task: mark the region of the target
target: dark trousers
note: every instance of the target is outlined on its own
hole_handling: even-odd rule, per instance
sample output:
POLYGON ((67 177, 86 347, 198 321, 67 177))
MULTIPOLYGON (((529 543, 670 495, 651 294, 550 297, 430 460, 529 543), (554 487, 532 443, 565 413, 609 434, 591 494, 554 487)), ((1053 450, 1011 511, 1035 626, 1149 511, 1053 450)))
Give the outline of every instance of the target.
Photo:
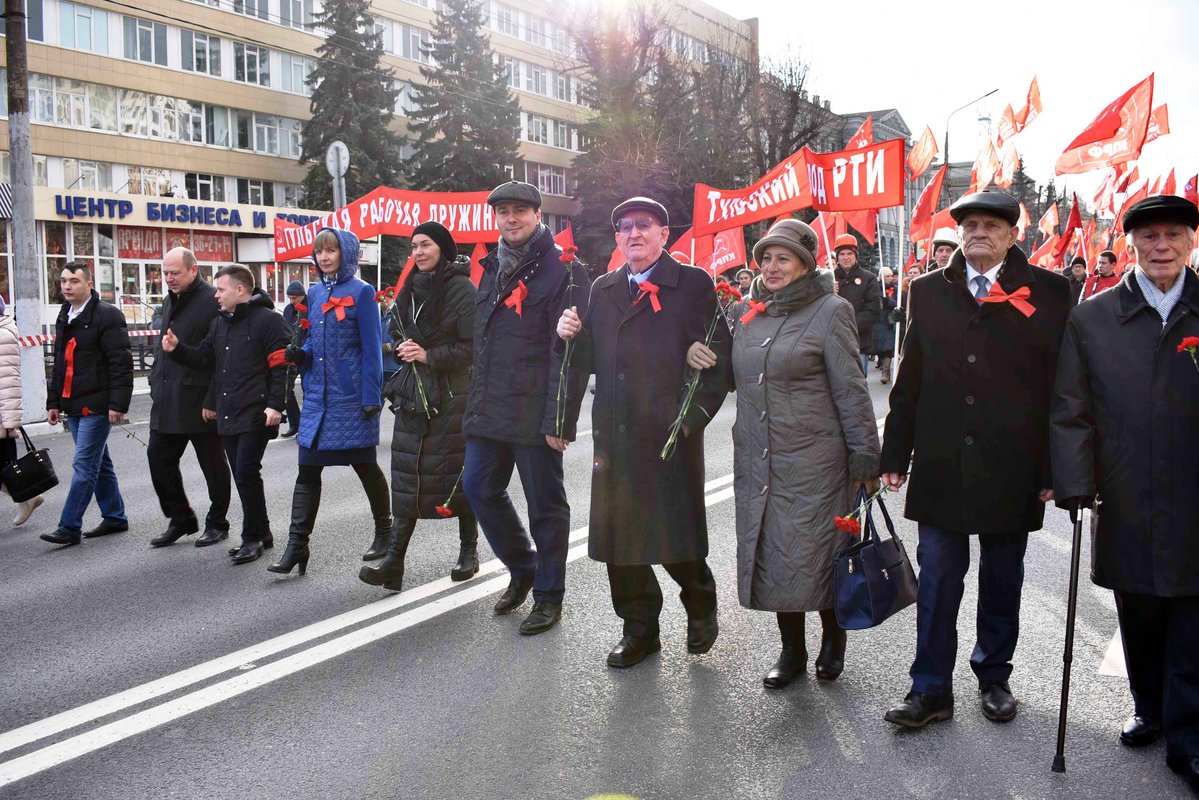
POLYGON ((1199 597, 1161 597, 1116 591, 1115 597, 1130 687, 1137 715, 1162 722, 1165 730, 1168 755, 1190 758, 1199 757, 1199 635, 1199 597))
POLYGON ((262 478, 262 459, 269 440, 269 432, 264 426, 261 430, 220 437, 231 469, 243 510, 242 543, 262 542, 270 531, 270 527, 262 478))
MULTIPOLYGON (((651 565, 624 565, 608 564, 607 568, 614 610, 624 623, 622 634, 639 638, 656 638, 659 634, 659 616, 664 602, 661 590, 651 565)), ((689 618, 697 619, 708 616, 716 610, 717 601, 715 580, 705 560, 701 560, 661 565, 681 588, 680 597, 689 618)))
POLYGON ((463 490, 493 551, 515 578, 534 575, 533 594, 536 602, 561 603, 564 595, 570 512, 564 487, 562 454, 545 445, 534 446, 508 443, 480 437, 469 437, 467 441, 463 490), (528 506, 530 531, 526 531, 512 504, 507 490, 514 468, 518 471, 528 506))
MULTIPOLYGON (((970 563, 970 536, 920 523, 917 556, 920 569, 917 608, 917 653, 910 670, 913 691, 938 694, 952 691, 957 648, 957 620, 964 589, 964 578, 970 563)), ((1024 572, 1023 560, 1028 540, 1027 531, 1007 534, 984 534, 977 537, 981 550, 977 615, 977 642, 970 659, 971 667, 980 681, 1007 681, 1012 671, 1011 661, 1018 640, 1020 603, 1024 572)))
POLYGON ((173 521, 182 521, 195 518, 195 514, 188 500, 179 464, 190 442, 206 481, 210 505, 206 518, 206 526, 228 531, 227 513, 231 496, 230 473, 220 436, 215 432, 188 434, 162 433, 150 430, 147 454, 152 483, 164 515, 173 521))
POLYGON ((288 429, 294 431, 298 430, 299 426, 301 409, 295 393, 294 378, 288 381, 286 396, 286 413, 288 429))

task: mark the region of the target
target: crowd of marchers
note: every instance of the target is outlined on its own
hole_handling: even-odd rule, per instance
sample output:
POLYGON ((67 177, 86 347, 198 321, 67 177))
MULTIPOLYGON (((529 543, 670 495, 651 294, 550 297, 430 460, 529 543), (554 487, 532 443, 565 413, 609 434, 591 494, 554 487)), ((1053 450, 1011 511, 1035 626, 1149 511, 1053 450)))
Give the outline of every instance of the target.
MULTIPOLYGON (((510 181, 489 194, 501 236, 475 287, 447 229, 431 221, 412 232, 414 267, 397 287, 379 293, 357 276, 359 241, 346 230, 322 229, 314 239, 317 283, 288 287, 291 302, 281 316, 244 266, 228 265, 207 285, 187 249, 168 252, 160 349, 150 376, 149 469, 168 526, 150 544, 163 547, 195 534, 201 548, 228 538, 231 483, 242 501, 240 541, 228 551, 233 564, 253 563, 275 544, 260 471, 265 447, 279 434, 297 439, 297 468, 285 548, 270 572, 303 574, 322 540, 317 520, 325 467, 353 467, 368 498, 374 531, 359 578, 396 592, 403 587, 405 554, 420 520, 457 519, 461 548, 453 579, 476 575, 478 528, 511 575, 493 610, 506 615, 534 600, 518 632, 537 635, 558 625, 564 608, 570 515, 562 455, 574 439, 583 396, 594 377, 589 556, 607 567, 613 610, 624 626, 606 664, 629 669, 662 648, 660 566, 681 589, 687 652, 704 655, 718 639, 717 580, 708 566, 704 431, 731 391, 737 396, 733 433, 738 597, 742 606, 774 614, 782 647, 762 683, 781 690, 807 671, 806 614, 820 619, 816 678, 835 681, 845 668, 848 637, 834 614, 833 563, 848 538, 835 522, 860 492, 908 485, 905 514, 918 525, 919 582, 910 693, 884 715, 889 723, 916 729, 954 715, 959 611, 973 536, 980 549, 977 630, 970 658, 978 710, 995 723, 1014 719, 1019 702, 1009 681, 1017 645, 1026 547, 1053 502, 1074 516, 1091 511, 1093 582, 1114 591, 1132 696, 1132 713, 1117 738, 1132 748, 1166 737, 1166 763, 1199 791, 1199 535, 1190 506, 1199 483, 1199 277, 1187 267, 1199 210, 1181 197, 1155 196, 1134 204, 1122 217, 1134 263, 1119 277, 1105 252, 1094 277, 1074 268, 1070 277, 1032 265, 1018 246, 1020 204, 1000 190, 967 194, 949 209, 957 229, 936 232, 928 272, 877 276, 857 264, 857 242, 837 240, 835 270, 820 268, 816 232, 796 219, 778 220, 752 250, 759 272, 739 274, 740 295, 668 254, 668 211, 651 197, 631 197, 611 211, 614 239, 626 263, 594 280, 541 221, 541 194, 530 184, 510 181), (902 344, 881 443, 868 391, 866 352, 889 359, 897 323, 902 344), (207 482, 209 507, 202 522, 188 500, 179 464, 190 444, 207 482), (392 411, 390 482, 376 460, 384 404, 392 411), (527 523, 518 515, 507 492, 515 469, 527 501, 527 523)), ((75 442, 73 473, 57 529, 40 537, 63 547, 130 528, 106 439, 130 408, 132 365, 124 316, 95 293, 87 263, 65 264, 47 408, 50 424, 65 423, 75 442), (103 520, 85 532, 82 518, 94 495, 103 520)), ((0 322, 0 462, 13 462, 21 416, 16 331, 7 315, 0 322)), ((19 508, 18 525, 42 502, 36 497, 19 508)))

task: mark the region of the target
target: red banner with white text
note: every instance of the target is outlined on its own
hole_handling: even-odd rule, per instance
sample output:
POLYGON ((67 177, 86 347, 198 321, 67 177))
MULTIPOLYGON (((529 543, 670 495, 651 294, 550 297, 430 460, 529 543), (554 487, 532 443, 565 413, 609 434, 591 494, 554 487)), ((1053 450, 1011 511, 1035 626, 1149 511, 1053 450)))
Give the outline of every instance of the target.
POLYGON ((885 208, 902 205, 903 197, 905 143, 903 139, 894 139, 859 148, 824 154, 816 153, 805 148, 802 152, 807 165, 807 174, 812 207, 819 210, 848 211, 885 208))
POLYGON ((809 207, 812 203, 803 149, 778 164, 750 187, 738 190, 724 190, 697 183, 695 187, 692 233, 696 236, 703 236, 743 226, 766 219, 770 219, 809 207))

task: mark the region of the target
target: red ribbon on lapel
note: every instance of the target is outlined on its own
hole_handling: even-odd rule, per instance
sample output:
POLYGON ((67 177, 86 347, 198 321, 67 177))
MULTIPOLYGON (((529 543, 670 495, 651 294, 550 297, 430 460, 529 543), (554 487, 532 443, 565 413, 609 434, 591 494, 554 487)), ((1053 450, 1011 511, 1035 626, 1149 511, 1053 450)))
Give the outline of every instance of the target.
POLYGON ((505 307, 513 308, 518 316, 522 316, 523 303, 528 295, 528 291, 527 287, 522 281, 518 281, 517 285, 513 290, 504 303, 505 307))
POLYGON ((750 310, 741 316, 740 321, 743 323, 748 323, 759 314, 764 312, 766 308, 766 303, 749 300, 748 303, 750 310))
POLYGON ((662 307, 658 298, 659 286, 647 280, 639 284, 640 293, 634 301, 633 306, 637 305, 642 298, 648 295, 650 298, 650 304, 654 312, 657 313, 661 311, 662 307))
POLYGON ((74 370, 74 353, 77 343, 76 338, 71 338, 66 345, 64 353, 66 369, 63 387, 61 393, 61 397, 65 399, 71 397, 74 370))
POLYGON ((981 299, 981 303, 998 303, 1009 302, 1026 317, 1031 317, 1036 310, 1028 301, 1032 290, 1027 286, 1023 286, 1010 293, 1006 293, 996 281, 991 286, 988 296, 981 299))
POLYGON ((353 295, 339 298, 332 298, 327 302, 323 303, 321 307, 323 313, 327 313, 331 310, 335 310, 336 317, 337 321, 344 321, 346 313, 346 308, 355 306, 355 299, 353 295))

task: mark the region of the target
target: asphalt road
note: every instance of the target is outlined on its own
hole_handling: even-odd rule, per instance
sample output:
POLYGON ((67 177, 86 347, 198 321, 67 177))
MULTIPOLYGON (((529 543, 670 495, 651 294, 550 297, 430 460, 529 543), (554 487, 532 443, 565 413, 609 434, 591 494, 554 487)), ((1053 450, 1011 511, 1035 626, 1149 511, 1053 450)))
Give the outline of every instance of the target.
MULTIPOLYGON (((117 431, 110 442, 132 524, 130 532, 60 550, 36 538, 54 527, 66 490, 58 488, 25 527, 0 533, 0 798, 568 798, 621 794, 639 798, 1175 798, 1190 793, 1165 767, 1163 744, 1135 752, 1119 746, 1115 734, 1131 706, 1124 678, 1099 672, 1117 625, 1110 594, 1084 582, 1080 600, 1066 775, 1051 774, 1060 681, 1070 537, 1067 517, 1055 510, 1029 544, 1020 647, 1011 684, 1022 704, 1015 722, 999 726, 982 718, 967 658, 973 642, 974 570, 963 603, 955 718, 917 733, 900 731, 881 721, 887 707, 905 695, 914 643, 914 608, 872 631, 850 633, 846 672, 835 684, 818 683, 812 674, 782 692, 763 690, 761 677, 778 653, 773 615, 741 609, 736 599, 730 399, 706 433, 711 565, 719 583, 721 636, 711 653, 697 658, 685 652, 685 615, 664 574, 663 652, 624 672, 606 668, 603 657, 620 636, 603 567, 585 558, 591 442, 585 435, 565 455, 574 537, 563 623, 549 633, 526 639, 515 630, 524 614, 496 618, 489 609, 508 577, 483 546, 484 571, 469 583, 451 584, 446 577, 458 550, 454 521, 421 521, 409 553, 404 593, 396 595, 358 582, 356 574, 372 534, 366 499, 351 470, 329 469, 308 576, 280 578, 265 571, 266 561, 232 567, 222 547, 148 547, 164 525, 148 478, 143 445, 117 431)), ((294 442, 271 444, 264 470, 275 538, 283 542, 296 467, 294 442)), ((43 435, 62 477, 69 476, 70 437, 43 435)), ((136 398, 130 429, 144 440, 149 398, 136 398)), ((203 500, 203 484, 194 462, 184 463, 194 505, 203 500)), ((915 555, 916 526, 900 519, 899 532, 915 555)), ((877 416, 885 414, 885 390, 873 375, 877 416)), ((819 648, 819 623, 809 622, 809 651, 819 648)), ((521 491, 511 492, 523 514, 521 491)))

